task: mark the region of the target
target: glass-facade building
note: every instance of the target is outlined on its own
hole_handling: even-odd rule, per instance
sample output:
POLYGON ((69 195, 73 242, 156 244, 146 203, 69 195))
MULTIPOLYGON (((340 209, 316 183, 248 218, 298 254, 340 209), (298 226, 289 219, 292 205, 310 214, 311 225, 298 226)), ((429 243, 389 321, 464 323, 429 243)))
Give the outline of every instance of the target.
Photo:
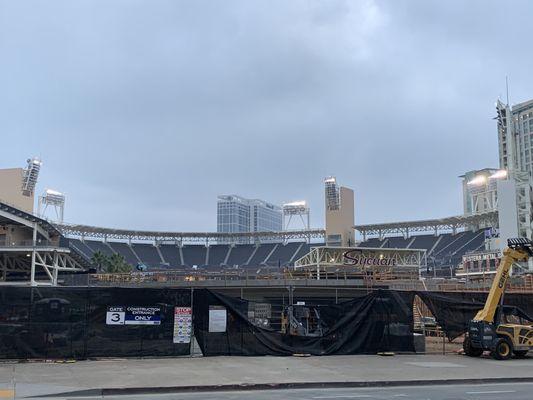
POLYGON ((272 204, 258 199, 248 199, 234 195, 222 195, 218 196, 217 209, 217 232, 224 233, 282 231, 282 209, 278 206, 272 204))

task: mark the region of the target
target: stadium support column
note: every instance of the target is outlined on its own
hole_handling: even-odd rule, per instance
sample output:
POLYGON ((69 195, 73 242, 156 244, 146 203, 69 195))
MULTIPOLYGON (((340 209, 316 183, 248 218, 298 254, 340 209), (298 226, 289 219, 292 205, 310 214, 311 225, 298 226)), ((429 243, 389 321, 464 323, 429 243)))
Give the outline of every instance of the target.
POLYGON ((31 262, 30 283, 31 286, 36 286, 35 278, 36 256, 36 252, 37 230, 37 223, 33 223, 33 228, 32 247, 31 262))
POLYGON ((53 277, 52 282, 52 286, 57 286, 58 278, 58 254, 55 250, 53 256, 53 271, 52 273, 53 277))

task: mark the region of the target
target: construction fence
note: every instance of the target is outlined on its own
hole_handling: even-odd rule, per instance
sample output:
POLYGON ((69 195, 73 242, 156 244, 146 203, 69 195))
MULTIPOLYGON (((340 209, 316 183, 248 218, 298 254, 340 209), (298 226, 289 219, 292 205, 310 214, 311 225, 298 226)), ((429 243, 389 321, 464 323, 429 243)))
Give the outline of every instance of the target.
MULTIPOLYGON (((416 331, 420 331, 420 321, 429 310, 445 336, 451 340, 466 331, 467 323, 483 305, 486 293, 453 293, 389 290, 380 289, 369 291, 353 288, 257 288, 218 290, 183 288, 10 287, 3 285, 0 289, 0 359, 81 359, 103 357, 186 356, 195 351, 191 348, 195 342, 204 356, 227 355, 290 355, 375 354, 381 352, 418 352, 416 331)), ((507 313, 524 317, 533 314, 533 299, 530 295, 510 294, 505 297, 507 313)))

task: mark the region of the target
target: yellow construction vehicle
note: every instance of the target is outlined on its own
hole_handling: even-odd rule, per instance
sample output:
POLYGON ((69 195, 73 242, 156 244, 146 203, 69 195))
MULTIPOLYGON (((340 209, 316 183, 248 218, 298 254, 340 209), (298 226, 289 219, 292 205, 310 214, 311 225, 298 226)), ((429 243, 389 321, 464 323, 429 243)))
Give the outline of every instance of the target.
POLYGON ((463 345, 465 354, 472 357, 479 357, 485 350, 490 351, 493 358, 500 360, 508 359, 514 354, 518 357, 523 357, 533 346, 533 326, 526 324, 521 320, 517 323, 508 323, 504 321, 503 306, 499 307, 504 294, 506 285, 512 265, 517 262, 526 261, 533 255, 533 242, 528 239, 518 238, 508 240, 508 246, 503 252, 503 257, 495 275, 491 288, 484 306, 469 323, 468 330, 463 345))

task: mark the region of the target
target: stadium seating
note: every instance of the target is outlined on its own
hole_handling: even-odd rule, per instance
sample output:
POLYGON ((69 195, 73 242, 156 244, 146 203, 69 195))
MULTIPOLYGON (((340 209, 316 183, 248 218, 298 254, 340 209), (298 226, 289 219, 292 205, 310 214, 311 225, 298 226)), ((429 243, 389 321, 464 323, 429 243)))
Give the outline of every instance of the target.
POLYGON ((152 244, 145 244, 135 243, 130 246, 139 258, 143 264, 149 267, 155 267, 159 266, 163 262, 160 257, 156 247, 152 244))
POLYGON ((267 259, 269 255, 274 249, 274 247, 278 244, 269 243, 268 244, 264 244, 257 247, 254 253, 254 254, 248 263, 248 265, 254 266, 265 265, 266 265, 267 259))
POLYGON ((269 258, 267 264, 275 266, 276 265, 285 266, 289 264, 296 252, 299 248, 302 243, 300 242, 292 242, 285 244, 279 244, 269 258))
POLYGON ((435 247, 431 253, 432 254, 438 254, 449 246, 456 240, 457 240, 461 237, 460 236, 454 235, 447 233, 449 234, 442 234, 438 237, 435 239, 439 239, 435 247))
POLYGON ((124 256, 126 262, 131 265, 133 266, 138 265, 139 261, 133 252, 128 244, 123 242, 108 242, 108 243, 114 251, 124 256))
POLYGON ((391 237, 386 239, 384 243, 381 247, 386 248, 407 248, 410 243, 413 239, 411 238, 406 239, 402 237, 391 237))
POLYGON ((166 244, 162 244, 158 247, 163 257, 165 265, 172 267, 182 266, 182 263, 180 257, 179 249, 177 245, 166 244))
POLYGON ((91 248, 87 246, 84 242, 78 239, 69 239, 69 246, 77 252, 82 256, 88 261, 90 260, 94 252, 91 248))
MULTIPOLYGON (((309 253, 312 247, 322 246, 323 243, 290 242, 286 243, 240 244, 235 245, 225 244, 215 244, 208 246, 191 244, 185 245, 180 249, 176 244, 159 244, 159 250, 151 243, 135 243, 130 245, 123 242, 105 242, 94 240, 88 240, 70 239, 69 246, 88 261, 97 250, 109 255, 115 253, 122 254, 128 263, 134 266, 140 262, 151 268, 166 268, 175 269, 179 268, 204 267, 211 269, 242 267, 272 267, 293 265, 295 261, 309 253)), ((425 249, 429 265, 449 270, 461 262, 462 257, 465 253, 482 249, 484 245, 484 230, 460 232, 454 235, 450 233, 435 235, 416 235, 409 238, 400 237, 372 238, 360 243, 359 247, 425 249)))
POLYGON ((279 265, 284 266, 289 265, 295 260, 309 252, 310 248, 309 244, 301 242, 279 243, 270 243, 258 245, 252 244, 240 244, 232 246, 228 244, 218 244, 209 246, 209 253, 204 245, 184 245, 181 250, 183 257, 183 262, 181 261, 180 250, 177 245, 169 244, 159 244, 159 253, 153 244, 141 243, 107 242, 92 240, 69 239, 69 245, 89 261, 94 253, 98 250, 107 255, 115 253, 121 254, 130 265, 134 266, 141 263, 151 268, 178 267, 190 267, 194 266, 201 267, 217 268, 222 266, 231 267, 248 265, 252 267, 266 265, 275 266, 279 265), (207 265, 205 259, 208 254, 207 265))
POLYGON ((433 235, 425 235, 413 236, 407 239, 400 237, 388 237, 381 240, 377 238, 371 238, 359 244, 360 247, 404 248, 423 249, 427 250, 428 264, 434 265, 438 268, 447 268, 454 267, 461 262, 462 257, 465 253, 483 249, 484 245, 484 230, 468 231, 460 232, 454 235, 450 233, 441 234, 437 236, 433 235))
POLYGON ((409 247, 409 248, 416 249, 424 249, 428 251, 432 249, 436 243, 438 239, 438 236, 430 235, 418 235, 420 236, 415 236, 414 240, 409 247))
POLYGON ((378 238, 371 238, 367 240, 360 243, 359 245, 360 247, 371 248, 378 248, 382 247, 382 246, 386 240, 387 239, 381 240, 378 238))
POLYGON ((190 267, 195 266, 200 267, 206 265, 206 254, 207 248, 203 245, 186 245, 182 247, 183 261, 185 265, 190 267))
POLYGON ((86 240, 84 243, 94 252, 92 253, 99 251, 104 254, 109 256, 113 254, 114 254, 114 252, 109 245, 101 241, 91 240, 86 240))
POLYGON ((239 244, 231 248, 229 257, 228 258, 227 265, 231 267, 245 265, 255 249, 255 245, 243 245, 239 244))
POLYGON ((229 245, 212 245, 209 247, 208 262, 208 266, 221 266, 224 262, 229 251, 229 245))
MULTIPOLYGON (((299 249, 290 261, 292 263, 310 252, 311 249, 311 245, 307 243, 303 242, 305 243, 301 243, 301 247, 299 249)), ((314 246, 322 245, 324 244, 318 244, 314 246)))

